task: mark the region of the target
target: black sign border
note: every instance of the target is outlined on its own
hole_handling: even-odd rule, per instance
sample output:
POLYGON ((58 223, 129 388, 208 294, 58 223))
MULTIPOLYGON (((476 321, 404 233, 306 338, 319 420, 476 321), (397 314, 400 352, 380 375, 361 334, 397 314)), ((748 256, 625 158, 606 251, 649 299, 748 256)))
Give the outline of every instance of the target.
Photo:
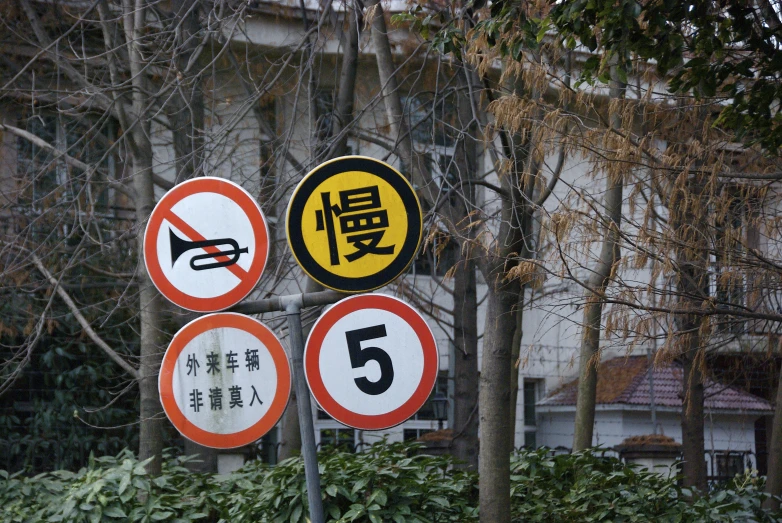
POLYGON ((419 201, 412 187, 402 174, 383 162, 372 158, 351 156, 338 158, 320 165, 303 178, 295 190, 288 207, 286 228, 288 237, 288 243, 295 259, 305 272, 317 282, 333 290, 354 293, 371 291, 384 286, 393 281, 407 269, 416 256, 422 236, 422 214, 419 201), (399 195, 407 211, 408 223, 408 234, 399 253, 391 264, 381 271, 374 274, 357 278, 351 278, 334 274, 319 265, 306 249, 302 232, 302 219, 305 203, 318 187, 330 177, 348 171, 366 172, 376 176, 387 182, 399 195), (417 230, 418 234, 410 233, 417 230))

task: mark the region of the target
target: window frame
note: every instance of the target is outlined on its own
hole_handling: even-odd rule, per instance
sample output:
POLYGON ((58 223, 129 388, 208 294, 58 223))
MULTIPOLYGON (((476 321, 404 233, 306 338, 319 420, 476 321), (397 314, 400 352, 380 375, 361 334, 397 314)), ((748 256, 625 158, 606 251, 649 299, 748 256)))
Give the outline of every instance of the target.
POLYGON ((537 448, 537 434, 538 430, 537 417, 537 404, 542 397, 542 388, 545 382, 543 378, 531 377, 526 376, 522 378, 522 383, 520 388, 521 394, 522 435, 523 439, 522 446, 532 448, 537 448), (529 406, 527 400, 528 389, 531 389, 533 396, 533 401, 531 405, 533 409, 533 423, 529 423, 527 408, 529 406), (533 442, 531 447, 528 444, 530 436, 533 442))

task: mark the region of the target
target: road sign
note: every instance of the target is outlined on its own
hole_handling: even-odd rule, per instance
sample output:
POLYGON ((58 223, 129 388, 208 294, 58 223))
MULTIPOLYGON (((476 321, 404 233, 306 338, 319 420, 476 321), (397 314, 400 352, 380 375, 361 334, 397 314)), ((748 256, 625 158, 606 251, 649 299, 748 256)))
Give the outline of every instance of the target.
POLYGON ((215 177, 200 177, 181 183, 166 193, 154 209, 147 225, 144 241, 144 260, 152 282, 165 297, 180 307, 199 312, 212 312, 227 308, 237 303, 247 296, 259 281, 267 260, 269 248, 269 236, 265 218, 259 206, 250 194, 234 182, 215 177))
POLYGON ((204 446, 216 448, 235 448, 257 441, 279 421, 287 404, 291 388, 291 372, 285 351, 272 331, 255 319, 235 313, 218 313, 203 316, 189 323, 174 336, 164 356, 159 376, 159 387, 161 402, 168 418, 182 435, 204 446))
POLYGON ((382 287, 397 278, 409 265, 417 253, 422 233, 422 217, 420 204, 410 183, 397 171, 382 161, 360 156, 346 156, 323 163, 305 176, 293 192, 287 212, 287 232, 289 245, 296 260, 307 274, 326 287, 343 292, 364 292, 382 287))
POLYGON ((433 334, 424 319, 416 310, 397 298, 380 294, 367 294, 344 299, 330 308, 316 321, 307 340, 304 357, 305 376, 314 397, 323 410, 336 420, 346 425, 363 430, 381 430, 400 424, 416 413, 426 402, 434 386, 438 372, 439 358, 433 334))

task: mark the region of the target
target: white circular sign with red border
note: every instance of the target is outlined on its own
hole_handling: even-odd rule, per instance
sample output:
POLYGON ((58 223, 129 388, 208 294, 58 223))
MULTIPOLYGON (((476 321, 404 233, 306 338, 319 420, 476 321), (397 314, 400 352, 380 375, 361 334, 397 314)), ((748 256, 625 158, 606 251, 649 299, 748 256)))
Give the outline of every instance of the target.
POLYGON ((431 330, 420 313, 399 299, 384 294, 367 294, 344 299, 327 310, 315 323, 307 340, 304 357, 305 375, 312 394, 322 409, 337 421, 360 430, 379 430, 396 426, 413 416, 426 402, 435 384, 439 362, 437 347, 431 330))
POLYGON ((214 448, 235 448, 255 442, 275 426, 285 410, 291 390, 291 373, 287 356, 280 342, 270 329, 255 319, 235 313, 219 313, 203 316, 189 323, 174 336, 164 356, 159 376, 159 387, 161 402, 168 418, 182 435, 201 445, 214 448))
POLYGON ((200 177, 181 183, 165 194, 151 214, 146 229, 144 241, 144 261, 152 282, 165 297, 178 306, 197 312, 210 312, 222 310, 235 305, 248 295, 259 281, 267 261, 269 249, 269 235, 265 218, 258 204, 248 192, 234 182, 214 177, 200 177))

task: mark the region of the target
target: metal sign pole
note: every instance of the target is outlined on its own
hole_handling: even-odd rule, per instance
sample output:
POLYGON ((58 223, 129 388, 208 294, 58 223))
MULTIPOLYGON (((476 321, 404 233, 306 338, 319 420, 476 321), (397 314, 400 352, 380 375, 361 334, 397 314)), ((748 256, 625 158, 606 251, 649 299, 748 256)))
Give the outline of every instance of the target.
POLYGON ((284 308, 287 319, 291 351, 291 357, 298 408, 302 446, 302 453, 304 461, 310 519, 312 523, 325 523, 321 495, 321 491, 310 396, 304 373, 303 360, 304 344, 300 313, 303 302, 302 295, 280 297, 280 301, 284 308))

